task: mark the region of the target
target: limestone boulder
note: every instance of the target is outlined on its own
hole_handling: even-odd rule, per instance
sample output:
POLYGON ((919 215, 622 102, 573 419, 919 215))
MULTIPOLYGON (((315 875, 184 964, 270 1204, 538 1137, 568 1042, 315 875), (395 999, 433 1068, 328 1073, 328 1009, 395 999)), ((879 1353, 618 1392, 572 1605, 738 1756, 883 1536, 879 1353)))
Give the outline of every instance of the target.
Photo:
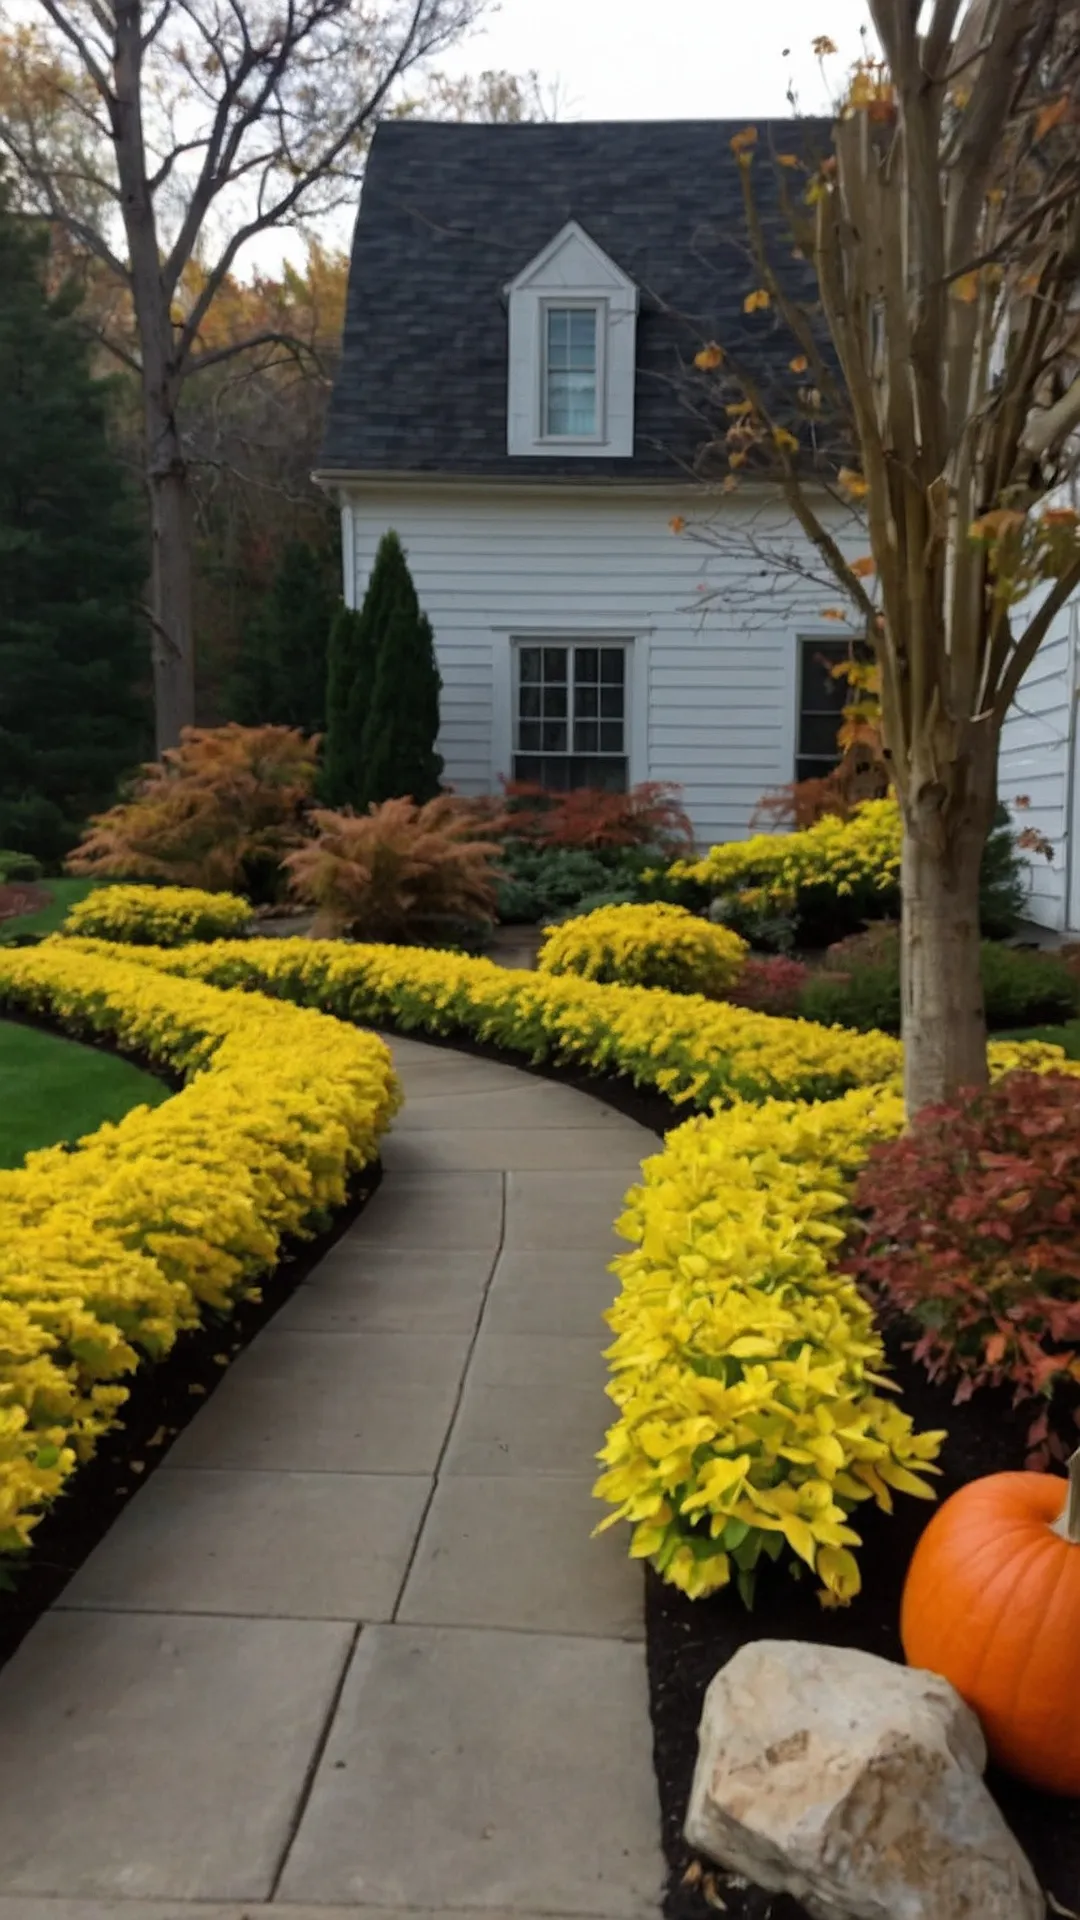
POLYGON ((699 1754, 686 1825, 686 1837, 695 1849, 767 1890, 790 1893, 818 1920, 1044 1920, 1045 1904, 1032 1869, 983 1783, 986 1746, 977 1719, 946 1680, 862 1652, 801 1642, 760 1640, 746 1644, 714 1678, 706 1696, 699 1732, 699 1754))

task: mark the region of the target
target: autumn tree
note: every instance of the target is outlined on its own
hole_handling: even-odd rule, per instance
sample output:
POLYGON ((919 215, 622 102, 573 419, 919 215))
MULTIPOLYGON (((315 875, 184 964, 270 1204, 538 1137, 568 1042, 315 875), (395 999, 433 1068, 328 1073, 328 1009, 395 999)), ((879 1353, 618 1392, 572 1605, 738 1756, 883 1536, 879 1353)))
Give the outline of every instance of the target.
POLYGON ((744 184, 748 259, 745 313, 789 336, 784 393, 707 341, 696 362, 724 399, 726 487, 755 473, 774 482, 815 559, 844 593, 857 630, 876 656, 890 769, 903 821, 903 997, 906 1091, 910 1111, 986 1080, 986 1039, 978 960, 980 863, 997 804, 997 761, 1002 725, 1042 639, 1080 584, 1079 522, 1069 496, 1080 424, 1080 7, 1072 0, 868 0, 882 56, 858 63, 820 161, 808 160, 793 126, 790 151, 765 152, 753 126, 731 141, 744 184), (836 499, 865 516, 866 553, 837 536, 836 499), (789 213, 787 246, 778 252, 775 223, 762 219, 761 163, 768 167, 768 200, 789 213), (800 276, 813 267, 814 297, 800 276))
POLYGON ((40 102, 0 87, 0 140, 15 163, 24 197, 102 264, 129 302, 134 336, 110 341, 139 379, 143 418, 143 456, 150 515, 154 684, 159 747, 172 744, 194 716, 191 469, 178 415, 182 389, 253 340, 206 344, 207 321, 218 294, 253 240, 354 198, 359 168, 375 122, 397 104, 406 76, 459 37, 478 13, 482 0, 292 0, 262 0, 133 0, 36 0, 36 24, 23 52, 61 75, 60 90, 40 102), (60 101, 77 103, 79 138, 56 140, 60 101))

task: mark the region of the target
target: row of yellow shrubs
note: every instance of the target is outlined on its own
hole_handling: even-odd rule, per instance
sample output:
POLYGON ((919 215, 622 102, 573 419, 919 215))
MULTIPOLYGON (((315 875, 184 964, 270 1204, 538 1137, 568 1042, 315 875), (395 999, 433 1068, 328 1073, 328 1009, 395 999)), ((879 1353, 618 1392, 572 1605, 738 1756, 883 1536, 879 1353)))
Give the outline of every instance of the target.
POLYGON ((91 937, 125 944, 175 946, 189 942, 239 937, 249 931, 253 912, 247 900, 227 892, 209 892, 197 888, 162 885, 120 884, 96 887, 68 910, 63 929, 64 934, 91 937))
POLYGON ((85 1139, 74 1153, 58 1147, 31 1154, 21 1169, 0 1173, 0 1554, 24 1548, 37 1518, 114 1419, 127 1394, 122 1382, 143 1360, 160 1358, 205 1309, 226 1310, 274 1264, 283 1237, 314 1232, 344 1200, 349 1176, 373 1159, 400 1097, 385 1043, 314 1012, 163 975, 115 948, 90 952, 64 940, 0 953, 0 1007, 45 1016, 70 1033, 102 1037, 188 1078, 185 1088, 155 1110, 140 1108, 85 1139))
MULTIPOLYGON (((623 1288, 608 1318, 617 1337, 610 1354, 617 1419, 608 1436, 598 1491, 634 1529, 631 1550, 693 1596, 735 1580, 748 1593, 759 1557, 791 1551, 813 1568, 828 1598, 843 1602, 859 1589, 850 1511, 865 1498, 887 1507, 893 1490, 930 1494, 919 1472, 933 1461, 941 1436, 915 1433, 882 1380, 883 1350, 868 1307, 831 1263, 851 1182, 871 1143, 900 1129, 899 1043, 755 1015, 695 997, 508 970, 445 953, 297 940, 218 944, 170 952, 139 949, 141 965, 227 985, 244 984, 352 1019, 442 1035, 466 1034, 516 1052, 627 1074, 684 1102, 725 1104, 672 1132, 630 1198, 620 1229, 637 1249, 615 1263, 623 1288)), ((1004 1044, 994 1049, 996 1070, 1058 1061, 1059 1048, 1004 1044)))

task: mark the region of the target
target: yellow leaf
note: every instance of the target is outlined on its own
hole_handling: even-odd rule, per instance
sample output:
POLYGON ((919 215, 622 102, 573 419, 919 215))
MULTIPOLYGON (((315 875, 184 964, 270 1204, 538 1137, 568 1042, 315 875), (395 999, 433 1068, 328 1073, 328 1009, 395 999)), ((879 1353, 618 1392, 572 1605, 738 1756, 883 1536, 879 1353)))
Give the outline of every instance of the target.
POLYGON ((864 555, 850 562, 850 570, 858 579, 867 578, 876 571, 874 559, 871 555, 864 555))
POLYGON ((817 1543, 810 1525, 805 1520, 794 1514, 782 1514, 779 1521, 780 1530, 795 1553, 814 1568, 817 1549, 817 1543))
POLYGON ((754 410, 754 403, 747 398, 740 401, 728 404, 725 410, 730 417, 739 418, 751 415, 754 410))
POLYGON ((710 342, 694 355, 694 366, 701 370, 711 370, 722 364, 724 356, 721 348, 716 342, 710 342))
POLYGON ((733 469, 740 467, 746 462, 747 456, 746 452, 741 450, 733 451, 729 456, 729 467, 733 469))
POLYGON ((776 156, 778 165, 790 169, 798 169, 802 167, 803 163, 798 156, 790 153, 782 153, 776 156))
POLYGON ((744 312, 751 313, 768 309, 771 305, 771 296, 768 290, 763 288, 754 289, 744 300, 743 307, 744 312))
POLYGON ((840 469, 837 477, 841 487, 854 498, 859 499, 864 498, 868 492, 868 484, 863 476, 856 471, 845 467, 840 469))
POLYGON ((675 534, 681 534, 685 529, 686 523, 685 518, 681 515, 675 515, 670 519, 669 524, 670 531, 675 534))
POLYGON ((738 155, 755 145, 758 137, 756 126, 747 126, 731 138, 730 143, 731 150, 738 155))
POLYGON ((846 1604, 861 1590, 861 1580, 858 1565, 852 1553, 844 1547, 822 1546, 817 1553, 816 1569, 834 1603, 846 1604))
POLYGON ((980 276, 978 271, 972 271, 959 276, 952 284, 952 295, 966 304, 973 304, 978 299, 980 284, 980 276))
POLYGON ((988 512, 972 522, 969 527, 970 538, 981 540, 999 540, 1010 532, 1023 528, 1026 518, 1025 514, 1015 509, 999 508, 988 512))
POLYGON ((796 437, 787 430, 781 427, 773 428, 773 442, 781 451, 798 451, 799 443, 796 437))
POLYGON ((1043 107, 1036 117, 1034 128, 1034 137, 1036 141, 1040 140, 1066 117, 1069 111, 1069 96, 1064 94, 1055 101, 1043 107))
POLYGON ((804 355, 798 355, 790 360, 789 365, 790 370, 796 374, 800 374, 806 371, 808 367, 808 358, 804 355))
POLYGON ((723 493, 730 493, 737 489, 738 482, 734 474, 730 473, 723 478, 720 491, 723 493))
POLYGON ((846 613, 842 610, 832 607, 821 610, 820 617, 827 620, 842 622, 846 621, 847 617, 846 613))

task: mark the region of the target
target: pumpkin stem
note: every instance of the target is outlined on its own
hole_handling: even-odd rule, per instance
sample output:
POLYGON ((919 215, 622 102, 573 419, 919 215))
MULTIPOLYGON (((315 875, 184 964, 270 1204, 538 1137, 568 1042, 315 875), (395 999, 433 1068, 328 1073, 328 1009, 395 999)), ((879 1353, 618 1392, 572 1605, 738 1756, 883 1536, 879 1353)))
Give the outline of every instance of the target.
POLYGON ((1068 1480, 1068 1491, 1062 1513, 1053 1530, 1071 1544, 1080 1545, 1080 1446, 1071 1456, 1067 1464, 1068 1480))

